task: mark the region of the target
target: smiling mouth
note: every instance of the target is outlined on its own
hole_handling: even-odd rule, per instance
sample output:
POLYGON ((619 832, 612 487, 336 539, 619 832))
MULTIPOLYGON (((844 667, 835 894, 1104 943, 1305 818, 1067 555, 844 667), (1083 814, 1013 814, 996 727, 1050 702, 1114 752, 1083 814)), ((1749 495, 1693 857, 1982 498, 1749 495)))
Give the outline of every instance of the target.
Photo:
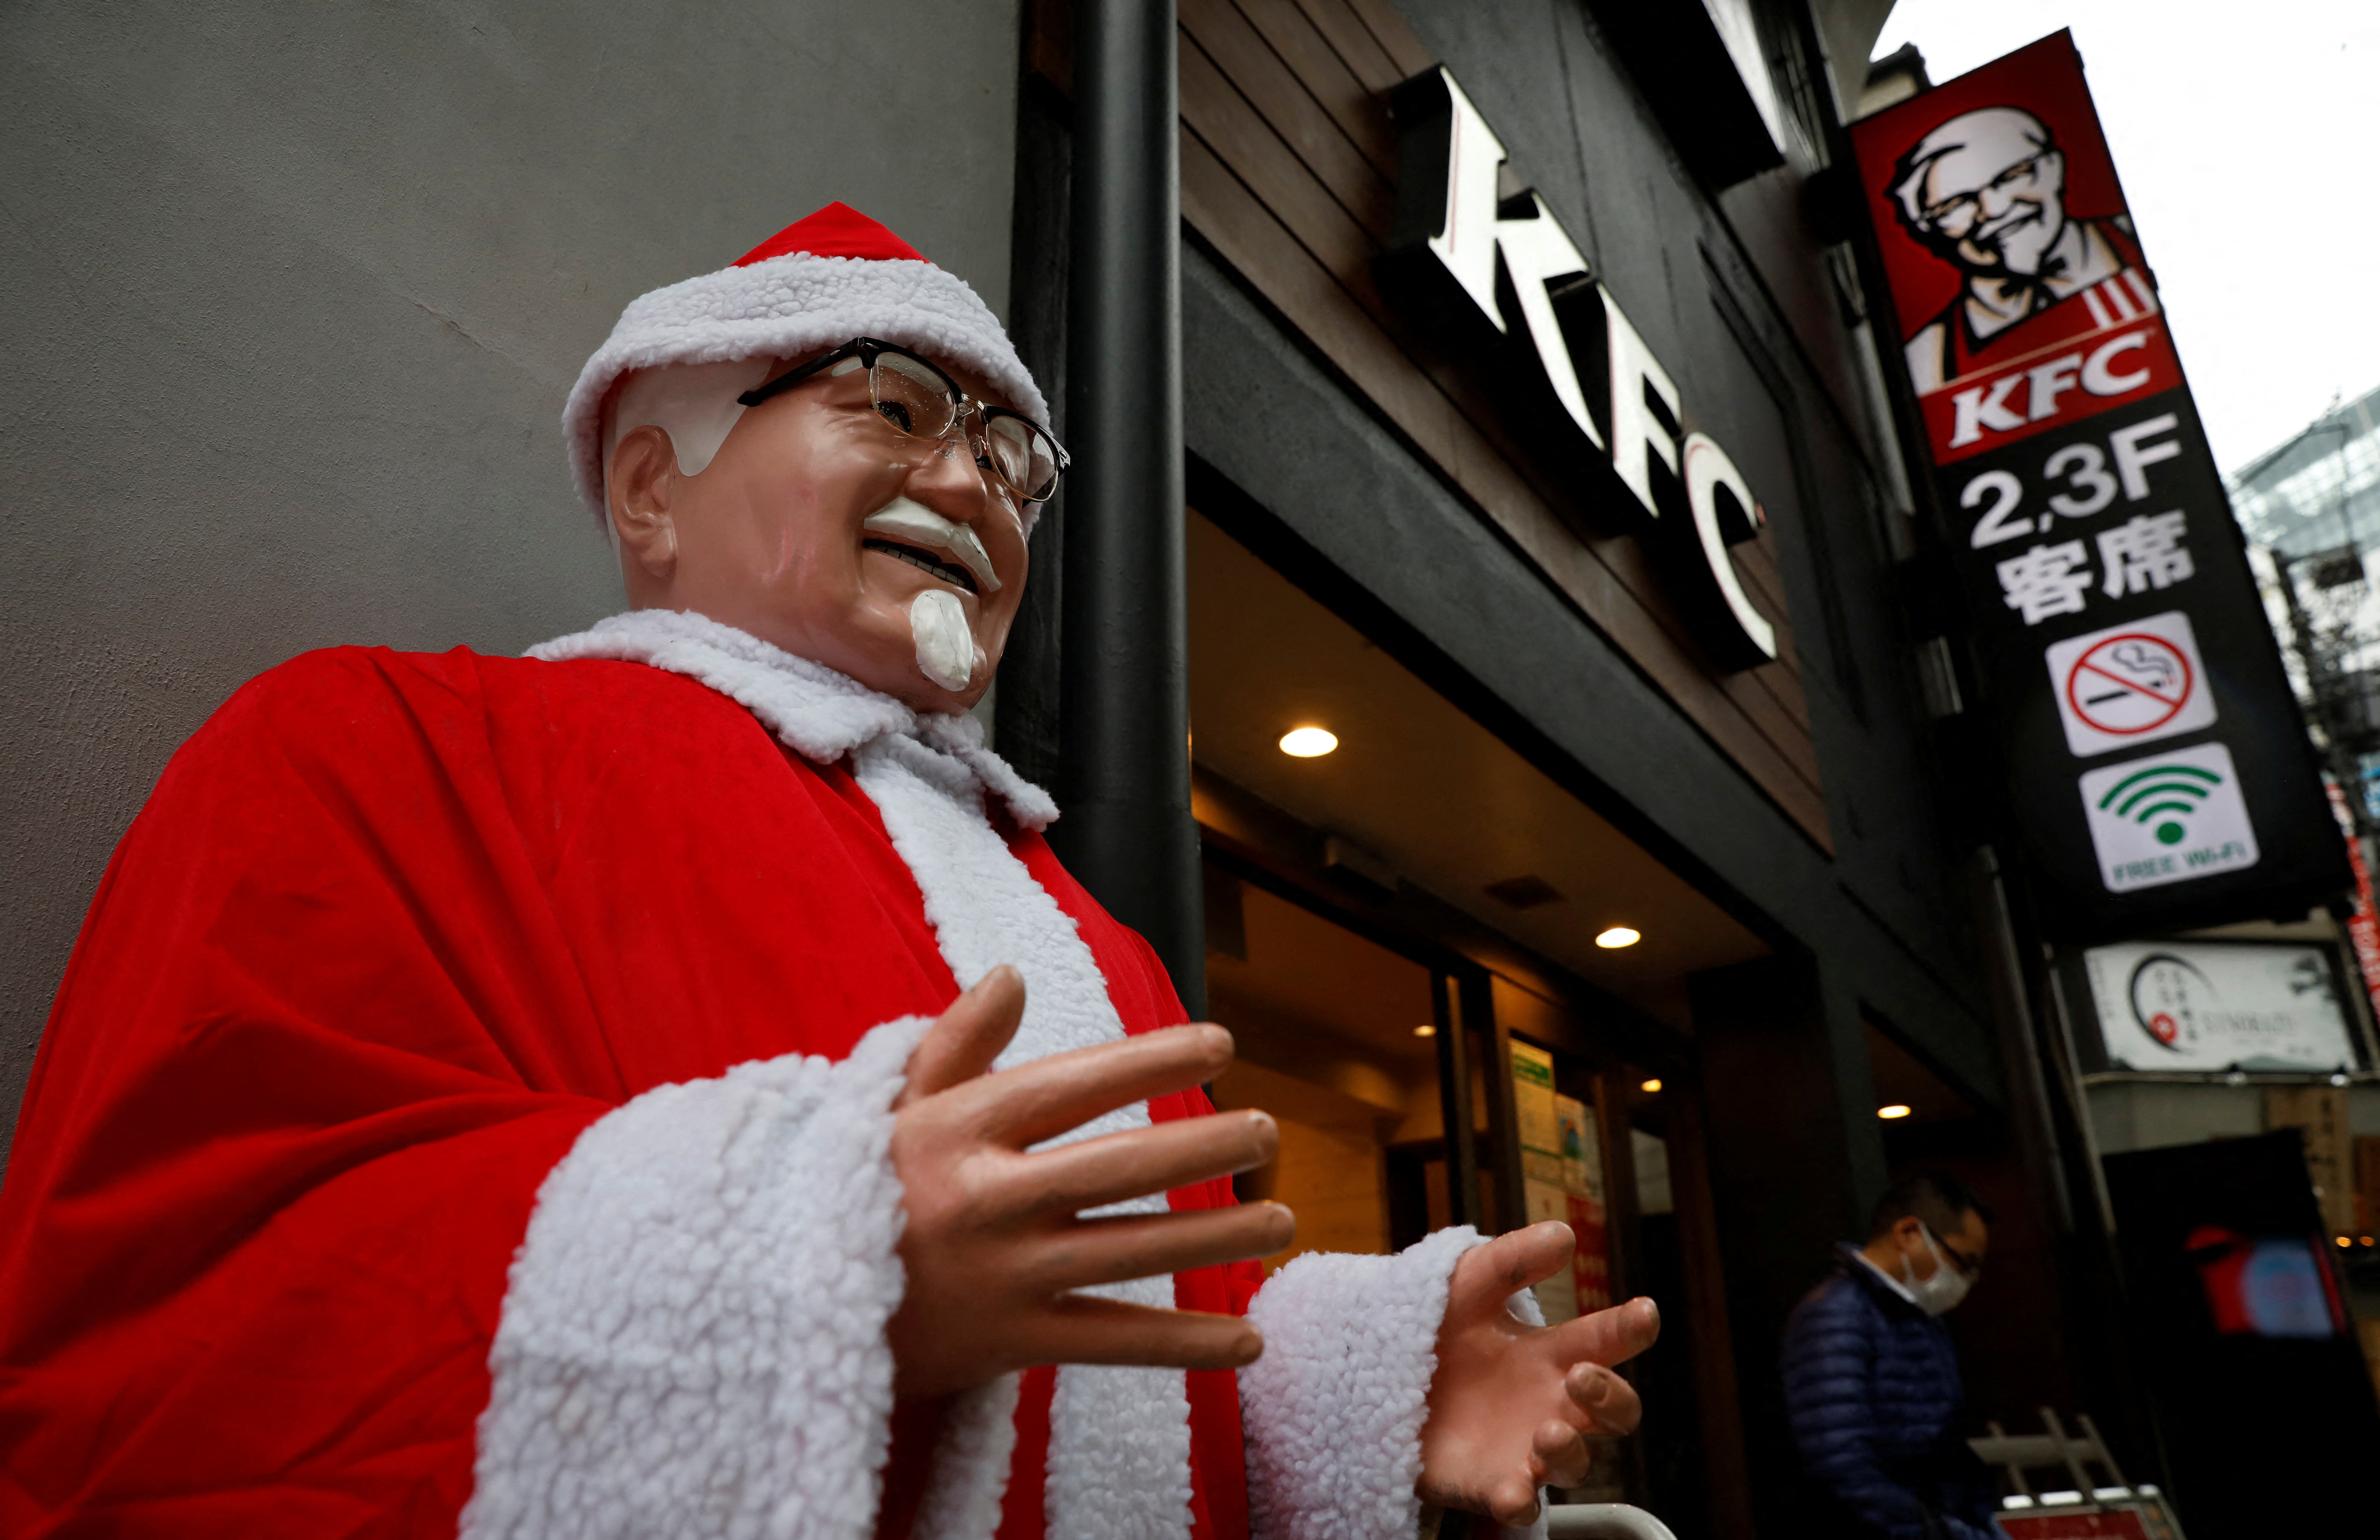
POLYGON ((955 563, 941 560, 923 550, 880 538, 870 537, 862 540, 863 549, 877 552, 905 562, 963 589, 972 595, 980 593, 975 576, 965 567, 955 563))
POLYGON ((2038 205, 2020 205, 1997 223, 1975 230, 1973 237, 1978 244, 1997 247, 2004 236, 2025 224, 2041 222, 2042 211, 2038 205))

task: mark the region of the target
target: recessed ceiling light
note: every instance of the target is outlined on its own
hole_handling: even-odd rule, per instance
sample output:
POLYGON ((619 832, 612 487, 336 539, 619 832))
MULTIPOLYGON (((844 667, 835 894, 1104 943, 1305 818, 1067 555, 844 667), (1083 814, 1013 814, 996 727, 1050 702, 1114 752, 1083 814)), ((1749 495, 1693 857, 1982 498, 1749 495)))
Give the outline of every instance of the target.
POLYGON ((1658 1078, 1649 1078, 1641 1083, 1640 1090, 1646 1094, 1658 1094, 1663 1088, 1663 1082, 1658 1078))
POLYGON ((1628 926, 1614 926, 1605 929, 1595 938, 1595 943, 1600 948, 1609 950, 1624 948, 1636 944, 1641 939, 1641 932, 1628 926))
POLYGON ((1278 744, 1281 751, 1295 758, 1314 758, 1330 754, 1338 746, 1338 740, 1335 734, 1320 727, 1308 726, 1294 729, 1283 735, 1278 744))
POLYGON ((1907 1104, 1892 1104, 1881 1107, 1877 1110, 1877 1116, 1884 1120, 1895 1120, 1906 1118, 1912 1114, 1912 1109, 1907 1104))
POLYGON ((1419 1038, 1427 1038, 1434 1037, 1437 1030, 1433 1024, 1423 1024, 1413 1028, 1413 1035, 1419 1038))

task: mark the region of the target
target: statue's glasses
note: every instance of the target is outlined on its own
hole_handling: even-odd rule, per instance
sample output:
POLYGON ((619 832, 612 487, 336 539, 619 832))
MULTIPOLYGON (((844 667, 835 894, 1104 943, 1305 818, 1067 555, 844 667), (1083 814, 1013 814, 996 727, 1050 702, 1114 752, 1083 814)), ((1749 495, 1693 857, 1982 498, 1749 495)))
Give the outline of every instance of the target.
POLYGON ((1052 436, 1023 413, 973 400, 939 367, 913 351, 875 338, 858 337, 738 396, 740 405, 753 407, 821 372, 842 373, 850 368, 865 368, 873 408, 900 434, 930 442, 949 439, 954 428, 961 428, 978 465, 1026 503, 1045 502, 1054 493, 1070 459, 1052 436))
POLYGON ((1982 195, 1998 189, 2007 197, 2014 185, 2035 177, 2046 152, 2036 154, 2002 170, 1982 189, 1955 194, 1919 212, 1919 220, 1925 227, 1954 239, 1962 239, 1987 221, 1982 195))

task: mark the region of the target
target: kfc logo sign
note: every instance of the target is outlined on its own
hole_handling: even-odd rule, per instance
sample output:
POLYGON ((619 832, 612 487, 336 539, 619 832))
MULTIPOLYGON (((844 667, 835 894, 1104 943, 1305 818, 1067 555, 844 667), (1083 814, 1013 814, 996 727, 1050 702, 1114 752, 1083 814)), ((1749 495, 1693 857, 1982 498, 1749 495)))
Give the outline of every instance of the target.
POLYGON ((1743 474, 1716 440, 1684 428, 1680 391, 1543 200, 1531 189, 1500 189, 1507 157, 1501 143, 1448 72, 1441 67, 1407 81, 1390 95, 1402 138, 1396 229, 1379 264, 1383 285, 1423 322, 1527 368, 1499 372, 1499 396, 1525 419, 1525 436, 1550 443, 1559 463, 1604 467, 1624 492, 1608 501, 1633 510, 1635 524, 1673 557, 1705 649, 1721 669, 1748 669, 1777 660, 1777 631, 1745 594, 1729 549, 1755 537, 1766 516, 1743 474))
POLYGON ((2040 67, 2023 75, 2028 101, 1970 105, 1961 81, 1889 114, 1890 131, 1863 124, 1854 131, 1863 172, 1873 196, 1911 382, 1918 394, 1934 461, 1944 465, 2179 386, 2182 382, 2150 273, 2132 231, 2079 71, 2040 67))
POLYGON ((2046 929, 2070 940, 2147 928, 2181 928, 2295 910, 2339 879, 2336 838, 2252 574, 2177 358, 2157 290, 2130 222, 2070 37, 2061 32, 1859 121, 1850 130, 1909 378, 1923 413, 1935 500, 1951 536, 1942 571, 1964 591, 1960 612, 2008 788, 2003 823, 2046 929), (2149 758, 2104 762, 2151 734, 2160 741, 2149 758))
POLYGON ((2022 436, 2062 415, 2061 395, 2080 390, 2075 417, 2090 415, 2102 400, 2109 404, 2145 393, 2152 394, 2178 383, 2169 348, 2162 347, 2163 329, 2153 324, 2095 344, 2088 354, 2077 349, 2040 363, 2026 363, 1978 383, 1938 390, 1924 401, 1929 433, 1941 462, 1961 457, 1961 453, 2022 436))
POLYGON ((1949 305, 1917 329, 1905 346, 1912 379, 1923 392, 1973 370, 1976 359, 2013 329, 2069 298, 2084 297, 2098 326, 2109 325, 2111 307, 2126 319, 2155 309, 2153 290, 2143 276, 2137 245, 2117 221, 2074 217, 2065 207, 2065 157, 2043 120, 2019 107, 1996 106, 1957 115, 1923 136, 1898 161, 1890 192, 1901 224, 1919 243, 1960 272, 1961 290, 1949 305))

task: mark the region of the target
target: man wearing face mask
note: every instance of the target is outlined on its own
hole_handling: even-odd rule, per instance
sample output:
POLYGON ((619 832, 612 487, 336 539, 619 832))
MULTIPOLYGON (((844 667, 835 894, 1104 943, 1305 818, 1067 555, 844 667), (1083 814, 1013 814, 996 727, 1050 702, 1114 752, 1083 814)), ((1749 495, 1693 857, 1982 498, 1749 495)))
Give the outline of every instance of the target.
POLYGON ((46 1030, 0 1202, 0 1534, 127 1536, 1032 1540, 1047 1535, 1187 1540, 1412 1535, 1425 1498, 1523 1524, 1640 1410, 1613 1364, 1652 1342, 1658 1317, 1646 1300, 1550 1328, 1525 1319, 1528 1285, 1568 1264, 1567 1227, 1439 1231, 1396 1257, 1305 1255, 1267 1279, 1256 1264, 1293 1234, 1286 1209, 1233 1203, 1228 1177, 1270 1158, 1275 1127, 1262 1112, 1215 1113, 1199 1088, 1231 1061, 1230 1034, 1184 1016, 1155 953, 1068 877, 1039 833, 1059 811, 988 748, 977 719, 1027 579, 1029 528, 1066 465, 1034 380, 974 291, 871 220, 835 203, 723 267, 637 298, 579 374, 562 423, 586 508, 616 543, 629 609, 516 658, 342 647, 300 657, 245 686, 176 756, 108 868, 46 1030))
POLYGON ((1925 1172, 1898 1182, 1876 1203, 1865 1245, 1840 1244, 1830 1276, 1798 1304, 1788 1322, 1781 1357, 1788 1417, 1803 1469, 1836 1525, 1815 1524, 1810 1532, 1905 1540, 1997 1540, 1994 1487, 1965 1445, 1963 1394, 1953 1344, 1941 1316, 1962 1301, 1980 1274, 1988 1244, 1989 1209, 1962 1182, 1943 1172, 1925 1172))

